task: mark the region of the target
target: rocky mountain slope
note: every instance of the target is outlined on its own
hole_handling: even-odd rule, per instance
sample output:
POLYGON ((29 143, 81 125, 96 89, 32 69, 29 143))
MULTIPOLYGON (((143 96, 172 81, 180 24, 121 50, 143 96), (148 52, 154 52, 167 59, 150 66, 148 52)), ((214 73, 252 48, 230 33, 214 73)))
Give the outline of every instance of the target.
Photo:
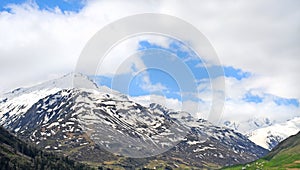
POLYGON ((71 169, 93 169, 83 164, 78 163, 65 157, 58 156, 52 153, 39 150, 35 147, 24 142, 19 139, 0 126, 0 169, 6 170, 11 169, 37 169, 35 170, 44 169, 64 169, 62 170, 71 169))
POLYGON ((227 128, 215 126, 204 120, 194 118, 185 112, 175 112, 157 104, 151 104, 148 108, 130 100, 125 96, 119 93, 103 87, 98 87, 85 76, 78 74, 70 75, 29 88, 22 88, 3 95, 0 104, 0 123, 7 129, 16 133, 20 138, 28 140, 43 148, 61 153, 83 162, 96 163, 104 165, 109 162, 128 168, 145 167, 155 161, 161 161, 174 168, 179 166, 210 167, 218 168, 224 166, 248 162, 260 158, 268 151, 258 146, 239 133, 227 128), (86 84, 90 88, 73 88, 73 78, 78 79, 80 83, 86 84), (120 155, 136 158, 125 158, 120 155))

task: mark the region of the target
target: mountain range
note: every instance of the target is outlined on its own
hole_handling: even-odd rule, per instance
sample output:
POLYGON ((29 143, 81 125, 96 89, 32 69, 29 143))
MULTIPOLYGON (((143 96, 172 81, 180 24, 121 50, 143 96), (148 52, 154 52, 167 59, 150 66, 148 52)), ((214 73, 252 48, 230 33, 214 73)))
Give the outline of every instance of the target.
POLYGON ((264 127, 258 129, 248 133, 247 135, 250 140, 263 147, 269 150, 271 150, 275 147, 282 141, 292 135, 293 135, 297 134, 300 130, 300 117, 297 117, 292 119, 285 122, 281 123, 274 124, 270 126, 264 127))
POLYGON ((276 123, 267 118, 252 118, 250 119, 246 122, 240 123, 242 122, 227 121, 223 122, 225 127, 227 127, 235 130, 240 132, 245 135, 253 142, 262 147, 266 149, 271 150, 282 141, 290 136, 295 134, 300 131, 300 117, 296 117, 294 118, 281 123, 276 123), (248 130, 244 130, 240 129, 240 124, 245 124, 242 126, 248 130))
POLYGON ((33 143, 38 147, 69 157, 73 159, 93 166, 120 167, 127 169, 138 168, 154 168, 158 167, 182 168, 186 167, 203 168, 216 168, 253 161, 265 155, 268 151, 252 142, 245 136, 229 128, 216 126, 205 120, 192 117, 189 113, 171 110, 161 105, 153 103, 148 106, 143 106, 130 100, 124 95, 105 87, 99 87, 86 76, 79 74, 70 74, 61 78, 53 80, 28 88, 19 88, 1 96, 0 103, 0 124, 8 130, 15 133, 21 139, 33 143), (74 82, 82 84, 87 88, 81 88, 74 86, 74 82))

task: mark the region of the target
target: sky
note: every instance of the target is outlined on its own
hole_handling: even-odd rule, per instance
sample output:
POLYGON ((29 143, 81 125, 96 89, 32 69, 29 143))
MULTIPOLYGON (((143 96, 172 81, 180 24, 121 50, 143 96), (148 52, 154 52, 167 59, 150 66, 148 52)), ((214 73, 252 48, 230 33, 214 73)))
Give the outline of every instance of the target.
MULTIPOLYGON (((152 36, 142 36, 122 43, 110 53, 98 76, 93 77, 99 84, 110 85, 112 81, 127 79, 125 72, 134 74, 128 74, 132 80, 126 88, 113 83, 116 90, 130 94, 132 100, 136 100, 146 104, 151 100, 161 101, 170 108, 179 109, 180 104, 184 103, 191 108, 198 107, 199 113, 195 113, 196 116, 207 118, 209 113, 212 100, 212 94, 211 83, 225 77, 225 103, 222 115, 222 120, 228 120, 246 122, 250 119, 261 118, 268 118, 275 122, 281 122, 300 115, 299 103, 300 93, 298 89, 300 81, 299 73, 300 69, 300 0, 261 0, 245 1, 230 0, 226 1, 218 0, 207 1, 201 0, 190 0, 184 1, 168 0, 158 1, 154 0, 146 1, 137 0, 127 1, 115 0, 107 1, 85 0, 80 1, 72 0, 50 1, 46 0, 7 0, 0 2, 0 77, 1 83, 0 92, 4 93, 20 86, 30 86, 40 82, 58 77, 73 71, 82 50, 91 37, 104 26, 124 17, 144 13, 158 13, 171 15, 179 18, 193 25, 206 37, 215 50, 222 65, 208 65, 208 67, 201 67, 202 60, 186 60, 185 56, 194 56, 193 51, 186 49, 184 43, 173 39, 152 36), (160 70, 152 69, 137 73, 134 67, 124 67, 123 74, 115 74, 110 71, 115 68, 134 51, 141 51, 152 48, 159 49, 166 52, 166 64, 172 53, 177 56, 178 61, 183 61, 188 67, 197 80, 196 86, 200 93, 193 94, 189 91, 182 91, 173 76, 160 70), (216 69, 223 68, 226 76, 218 75, 208 76, 207 69, 216 69), (182 98, 182 94, 188 94, 189 98, 182 98), (161 100, 163 95, 165 100, 161 100)), ((131 56, 136 68, 148 68, 153 62, 147 55, 131 56)), ((166 65, 166 69, 172 67, 172 65, 166 65)))

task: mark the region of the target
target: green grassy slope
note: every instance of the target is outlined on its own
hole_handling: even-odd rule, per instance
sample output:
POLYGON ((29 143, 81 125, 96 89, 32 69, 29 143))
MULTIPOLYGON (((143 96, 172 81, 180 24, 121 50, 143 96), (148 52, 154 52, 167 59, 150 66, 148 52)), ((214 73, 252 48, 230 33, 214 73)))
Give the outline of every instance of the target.
POLYGON ((241 165, 225 168, 224 169, 236 170, 247 169, 276 169, 300 169, 300 131, 299 133, 290 137, 283 141, 271 151, 268 155, 263 158, 253 162, 245 165, 241 165))

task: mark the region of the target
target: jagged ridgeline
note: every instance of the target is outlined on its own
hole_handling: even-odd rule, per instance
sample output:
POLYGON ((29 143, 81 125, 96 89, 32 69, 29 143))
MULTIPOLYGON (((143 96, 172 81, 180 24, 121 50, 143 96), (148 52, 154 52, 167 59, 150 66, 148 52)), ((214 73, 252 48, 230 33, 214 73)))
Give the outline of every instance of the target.
POLYGON ((28 88, 21 88, 3 95, 0 104, 0 124, 22 139, 30 142, 41 148, 68 156, 74 160, 90 164, 95 167, 102 166, 113 168, 123 167, 128 169, 139 168, 187 168, 216 168, 253 161, 265 155, 267 150, 255 144, 239 133, 227 128, 216 126, 205 120, 192 117, 188 112, 175 111, 154 103, 148 106, 144 106, 138 103, 131 101, 123 94, 104 87, 98 87, 84 75, 78 74, 74 75, 70 74, 59 79, 50 81, 28 88), (74 77, 75 78, 95 89, 90 89, 74 88, 70 86, 74 77), (126 158, 126 152, 129 156, 132 152, 137 158, 126 158), (149 155, 155 153, 153 157, 138 158, 149 155), (184 131, 185 136, 177 135, 184 131))

